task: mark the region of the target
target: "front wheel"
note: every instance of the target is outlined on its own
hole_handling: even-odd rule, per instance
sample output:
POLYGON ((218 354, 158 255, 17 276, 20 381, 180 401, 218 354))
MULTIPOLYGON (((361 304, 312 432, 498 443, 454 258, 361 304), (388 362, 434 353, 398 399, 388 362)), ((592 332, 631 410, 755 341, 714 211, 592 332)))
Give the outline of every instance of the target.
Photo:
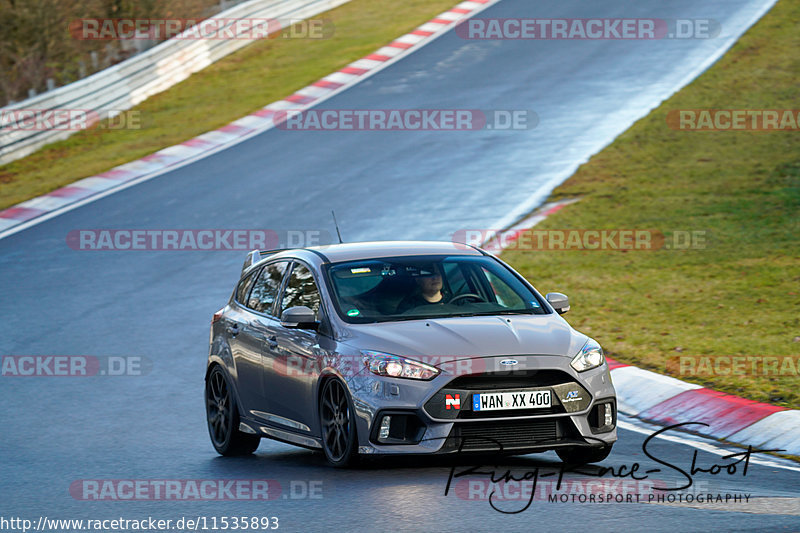
POLYGON ((212 443, 217 452, 224 456, 232 456, 247 455, 253 453, 259 445, 261 439, 256 435, 245 434, 239 431, 239 414, 225 374, 219 366, 214 366, 206 381, 205 395, 208 429, 212 443))
POLYGON ((562 448, 556 449, 556 453, 563 462, 573 465, 580 465, 599 462, 607 458, 612 449, 612 444, 601 448, 576 447, 562 448))
POLYGON ((355 422, 355 418, 347 392, 342 382, 334 378, 326 381, 323 387, 319 405, 320 423, 322 430, 322 445, 325 456, 329 463, 336 467, 345 467, 354 464, 357 458, 357 440, 355 422))

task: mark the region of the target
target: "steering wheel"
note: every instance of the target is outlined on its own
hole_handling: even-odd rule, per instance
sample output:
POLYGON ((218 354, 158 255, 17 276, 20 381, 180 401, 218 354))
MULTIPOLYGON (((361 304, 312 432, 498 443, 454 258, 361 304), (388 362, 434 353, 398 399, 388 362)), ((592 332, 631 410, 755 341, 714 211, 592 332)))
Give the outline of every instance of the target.
POLYGON ((480 302, 486 302, 482 297, 476 294, 472 293, 464 293, 466 294, 461 294, 453 297, 447 304, 452 304, 457 301, 463 299, 468 298, 472 298, 480 302))

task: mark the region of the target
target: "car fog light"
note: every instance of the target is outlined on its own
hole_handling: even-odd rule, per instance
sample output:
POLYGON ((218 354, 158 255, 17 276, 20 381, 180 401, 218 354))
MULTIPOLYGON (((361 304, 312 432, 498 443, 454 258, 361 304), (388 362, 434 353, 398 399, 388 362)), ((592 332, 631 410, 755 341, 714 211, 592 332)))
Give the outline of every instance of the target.
POLYGON ((611 404, 605 404, 604 415, 604 421, 603 426, 609 427, 613 425, 613 413, 611 404))
POLYGON ((379 435, 379 439, 382 440, 388 439, 389 435, 390 428, 391 422, 391 416, 384 416, 381 421, 379 435))

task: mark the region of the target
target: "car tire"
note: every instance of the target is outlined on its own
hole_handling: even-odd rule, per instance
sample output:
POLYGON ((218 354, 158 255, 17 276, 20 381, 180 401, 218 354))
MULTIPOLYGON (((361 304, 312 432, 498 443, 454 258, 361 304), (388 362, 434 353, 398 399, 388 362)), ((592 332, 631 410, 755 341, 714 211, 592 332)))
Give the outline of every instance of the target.
POLYGON ((239 456, 252 454, 258 447, 261 439, 258 435, 247 434, 238 430, 240 419, 237 406, 232 393, 231 388, 225 373, 220 366, 215 366, 211 371, 206 381, 205 396, 208 430, 213 445, 217 452, 224 456, 239 456))
POLYGON ((565 463, 573 465, 580 465, 599 462, 607 458, 612 449, 612 444, 601 448, 578 447, 558 448, 556 452, 560 459, 565 463))
POLYGON ((325 381, 319 399, 319 414, 323 452, 329 464, 335 467, 346 467, 354 465, 357 461, 358 455, 358 442, 353 404, 344 384, 336 378, 332 378, 325 381))

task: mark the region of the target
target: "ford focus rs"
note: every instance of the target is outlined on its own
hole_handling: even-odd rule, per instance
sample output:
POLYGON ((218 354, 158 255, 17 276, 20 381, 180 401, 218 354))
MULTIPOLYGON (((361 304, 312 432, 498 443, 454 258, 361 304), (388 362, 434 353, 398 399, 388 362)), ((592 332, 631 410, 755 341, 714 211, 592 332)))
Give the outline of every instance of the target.
POLYGON ((226 306, 213 315, 205 387, 208 429, 215 449, 222 455, 252 454, 263 437, 322 451, 331 465, 345 466, 365 455, 472 453, 521 454, 553 450, 566 462, 578 464, 604 460, 616 439, 616 396, 600 344, 572 328, 560 315, 569 310, 568 297, 559 293, 540 294, 530 283, 499 259, 475 247, 447 242, 377 242, 344 244, 315 248, 251 252, 245 261, 241 276, 226 306))

